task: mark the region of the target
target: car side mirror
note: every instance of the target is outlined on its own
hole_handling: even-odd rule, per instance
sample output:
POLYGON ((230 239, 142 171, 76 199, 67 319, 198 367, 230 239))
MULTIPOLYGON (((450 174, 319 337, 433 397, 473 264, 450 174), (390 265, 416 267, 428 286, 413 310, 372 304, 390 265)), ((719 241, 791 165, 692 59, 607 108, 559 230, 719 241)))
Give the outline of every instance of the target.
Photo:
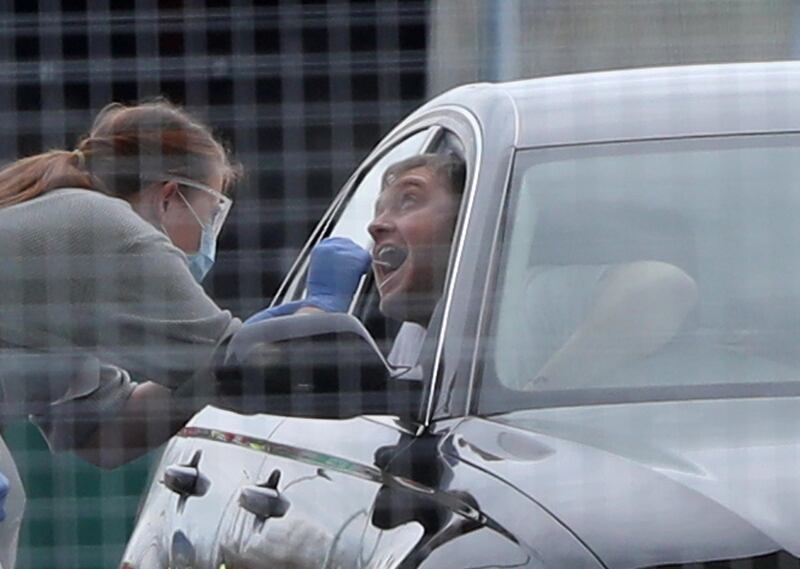
POLYGON ((343 313, 316 313, 283 316, 244 326, 233 337, 228 346, 225 366, 228 372, 219 385, 224 405, 243 412, 324 418, 342 418, 365 414, 388 414, 406 417, 418 410, 422 382, 399 379, 380 351, 374 340, 358 319, 343 313))

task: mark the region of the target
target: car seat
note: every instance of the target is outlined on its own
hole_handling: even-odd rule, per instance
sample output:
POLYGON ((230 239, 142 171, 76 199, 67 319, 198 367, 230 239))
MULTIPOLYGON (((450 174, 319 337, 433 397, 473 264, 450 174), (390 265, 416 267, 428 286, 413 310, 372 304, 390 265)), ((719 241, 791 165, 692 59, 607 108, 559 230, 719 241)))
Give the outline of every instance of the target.
MULTIPOLYGON (((696 273, 693 234, 688 221, 676 210, 657 209, 633 202, 589 200, 563 200, 557 193, 542 190, 521 192, 516 205, 516 212, 530 212, 534 215, 517 214, 512 238, 508 244, 507 270, 500 300, 500 313, 496 335, 497 373, 511 388, 522 389, 533 379, 537 371, 571 334, 588 311, 599 282, 610 268, 639 261, 657 261, 675 266, 692 277, 696 273)), ((684 325, 688 328, 696 324, 693 314, 684 325)))

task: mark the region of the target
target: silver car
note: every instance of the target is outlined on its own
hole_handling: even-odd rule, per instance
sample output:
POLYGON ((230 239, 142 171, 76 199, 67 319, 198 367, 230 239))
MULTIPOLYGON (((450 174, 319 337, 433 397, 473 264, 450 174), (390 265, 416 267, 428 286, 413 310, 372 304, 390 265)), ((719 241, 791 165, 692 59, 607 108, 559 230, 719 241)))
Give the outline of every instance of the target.
POLYGON ((337 196, 279 290, 275 303, 302 298, 310 248, 327 235, 346 236, 369 248, 368 225, 386 166, 419 153, 456 152, 467 162, 467 179, 443 293, 427 331, 417 367, 400 369, 387 363, 381 351, 397 331, 379 312, 376 289, 367 278, 348 313, 283 317, 244 330, 232 341, 229 359, 245 396, 229 408, 206 407, 169 443, 157 468, 123 560, 127 568, 505 568, 800 567, 800 64, 786 62, 647 69, 463 86, 431 100, 386 135, 337 196), (320 347, 327 359, 303 358, 320 347))

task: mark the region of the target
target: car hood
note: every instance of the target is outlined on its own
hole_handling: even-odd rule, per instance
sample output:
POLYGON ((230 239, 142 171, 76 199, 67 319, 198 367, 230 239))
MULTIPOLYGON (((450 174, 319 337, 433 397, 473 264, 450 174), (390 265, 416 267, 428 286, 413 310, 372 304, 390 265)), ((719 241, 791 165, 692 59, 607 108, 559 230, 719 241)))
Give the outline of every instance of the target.
POLYGON ((499 474, 551 512, 593 550, 609 567, 645 567, 663 564, 748 557, 783 550, 800 557, 800 410, 800 398, 767 398, 759 399, 669 402, 593 406, 517 412, 492 419, 514 428, 505 434, 527 439, 527 449, 515 461, 514 443, 508 444, 499 474), (540 445, 540 452, 530 453, 530 444, 540 445))

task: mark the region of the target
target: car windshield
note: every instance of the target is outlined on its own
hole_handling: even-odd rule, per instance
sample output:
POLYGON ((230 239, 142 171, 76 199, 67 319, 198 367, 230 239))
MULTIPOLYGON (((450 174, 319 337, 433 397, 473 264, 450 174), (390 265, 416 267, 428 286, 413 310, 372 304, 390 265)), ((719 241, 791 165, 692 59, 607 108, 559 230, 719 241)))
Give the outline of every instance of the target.
POLYGON ((800 156, 798 137, 789 135, 630 143, 564 149, 523 151, 517 154, 486 366, 480 404, 489 409, 700 397, 724 397, 749 392, 764 395, 798 388, 800 369, 800 156))

